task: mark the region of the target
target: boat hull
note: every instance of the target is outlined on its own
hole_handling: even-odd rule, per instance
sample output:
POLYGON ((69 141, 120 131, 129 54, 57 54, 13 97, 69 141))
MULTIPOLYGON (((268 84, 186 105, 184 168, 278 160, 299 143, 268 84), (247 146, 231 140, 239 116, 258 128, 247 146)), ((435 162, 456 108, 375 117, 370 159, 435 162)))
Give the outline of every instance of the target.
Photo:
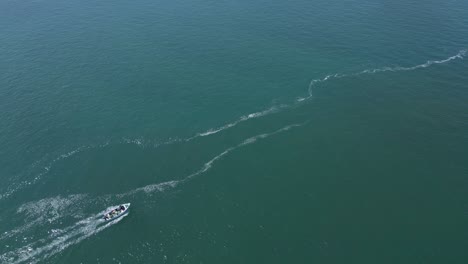
MULTIPOLYGON (((110 214, 113 212, 112 211, 108 212, 104 215, 103 219, 105 222, 109 222, 119 218, 123 216, 128 214, 129 209, 130 205, 130 203, 125 203, 127 204, 122 204, 125 208, 125 210, 121 210, 118 214, 114 215, 110 214), (110 215, 110 217, 106 217, 109 216, 110 215)), ((117 210, 121 205, 120 205, 114 209, 112 210, 117 210)))

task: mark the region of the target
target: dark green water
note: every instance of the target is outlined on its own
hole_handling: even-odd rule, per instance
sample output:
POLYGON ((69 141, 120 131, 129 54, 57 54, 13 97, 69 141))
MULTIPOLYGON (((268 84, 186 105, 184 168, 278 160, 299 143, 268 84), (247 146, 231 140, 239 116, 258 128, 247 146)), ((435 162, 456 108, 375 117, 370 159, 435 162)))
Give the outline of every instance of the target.
POLYGON ((340 1, 203 1, 148 1, 7 0, 0 2, 0 222, 0 263, 9 263, 390 263, 468 263, 468 33, 468 1, 370 1, 366 0, 340 1), (130 201, 130 213, 121 220, 105 224, 98 219, 106 207, 130 201))

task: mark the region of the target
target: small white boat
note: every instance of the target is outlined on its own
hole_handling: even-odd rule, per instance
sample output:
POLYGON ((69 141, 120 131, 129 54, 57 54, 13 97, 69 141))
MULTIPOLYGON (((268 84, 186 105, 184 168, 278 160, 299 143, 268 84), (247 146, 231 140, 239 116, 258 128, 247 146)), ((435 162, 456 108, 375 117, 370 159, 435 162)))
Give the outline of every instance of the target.
POLYGON ((103 220, 107 221, 111 221, 120 217, 128 213, 128 210, 130 206, 130 203, 126 203, 126 204, 119 205, 119 206, 104 214, 103 219, 103 220))

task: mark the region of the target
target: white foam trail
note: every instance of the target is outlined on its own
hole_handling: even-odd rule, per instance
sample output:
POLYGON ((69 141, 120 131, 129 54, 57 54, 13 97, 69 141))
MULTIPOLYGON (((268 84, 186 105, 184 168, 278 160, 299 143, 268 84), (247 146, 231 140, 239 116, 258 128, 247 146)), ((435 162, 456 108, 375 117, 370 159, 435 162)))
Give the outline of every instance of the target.
POLYGON ((15 264, 18 263, 36 263, 49 258, 61 252, 70 246, 74 245, 93 235, 94 235, 115 224, 121 221, 126 215, 123 216, 113 221, 105 223, 101 218, 103 214, 113 207, 110 207, 96 214, 79 221, 61 230, 56 230, 49 235, 49 237, 41 239, 15 250, 0 255, 0 259, 2 262, 15 264))
POLYGON ((87 196, 84 194, 79 194, 75 195, 71 195, 67 197, 63 197, 59 196, 51 198, 46 198, 38 201, 30 202, 22 205, 17 209, 17 213, 23 215, 26 222, 23 226, 2 233, 0 237, 0 241, 16 236, 23 234, 32 228, 45 223, 52 223, 57 220, 68 210, 71 205, 75 205, 84 199, 87 196))
POLYGON ((163 192, 165 190, 174 188, 183 181, 181 180, 171 180, 173 181, 169 181, 156 184, 152 184, 142 187, 120 194, 116 196, 120 198, 127 196, 135 194, 139 192, 151 193, 155 191, 163 192))
POLYGON ((255 143, 257 140, 266 138, 289 130, 293 128, 303 126, 308 122, 297 124, 292 124, 270 133, 261 134, 247 139, 235 146, 228 148, 219 154, 214 157, 203 165, 202 168, 180 180, 175 180, 156 184, 152 184, 142 187, 117 195, 118 197, 122 197, 135 194, 139 192, 151 193, 155 191, 165 191, 165 190, 177 187, 178 185, 187 181, 206 172, 212 168, 213 164, 219 160, 233 151, 242 147, 255 143))
POLYGON ((467 50, 461 50, 459 53, 446 59, 442 60, 430 60, 423 64, 418 65, 411 67, 387 67, 379 69, 367 70, 365 70, 359 73, 353 75, 369 74, 391 71, 395 72, 398 71, 409 71, 429 67, 435 64, 443 64, 451 61, 457 59, 463 59, 466 55, 467 50))
MULTIPOLYGON (((290 107, 289 105, 280 105, 278 106, 274 106, 265 110, 244 115, 235 121, 216 128, 211 128, 203 132, 200 132, 191 137, 187 138, 172 138, 166 141, 150 144, 151 146, 156 147, 178 143, 185 142, 189 142, 198 138, 213 135, 228 129, 234 127, 240 123, 253 119, 262 117, 271 114, 279 112, 285 108, 290 107)), ((127 138, 123 138, 123 142, 127 144, 133 144, 142 148, 147 146, 149 142, 146 142, 142 139, 138 138, 132 139, 127 138)))
POLYGON ((206 163, 204 165, 200 170, 186 177, 184 180, 185 181, 204 173, 210 169, 211 169, 214 163, 226 155, 237 149, 250 144, 254 143, 259 139, 263 139, 277 134, 283 132, 290 130, 292 128, 301 126, 307 123, 303 123, 301 124, 297 124, 289 125, 273 132, 271 133, 267 133, 248 138, 241 143, 236 146, 232 147, 229 148, 224 151, 216 156, 206 163))
POLYGON ((242 116, 237 120, 220 127, 216 128, 212 128, 204 132, 198 133, 194 136, 186 139, 183 141, 190 141, 199 137, 203 137, 215 134, 233 127, 239 124, 248 120, 257 118, 281 111, 281 109, 287 107, 286 105, 282 105, 278 106, 274 106, 268 109, 262 111, 251 113, 247 115, 242 116))
POLYGON ((311 81, 308 88, 308 97, 305 97, 297 99, 298 103, 313 97, 312 88, 317 84, 332 79, 337 79, 349 77, 353 77, 362 75, 367 74, 371 74, 387 72, 410 71, 429 67, 433 65, 447 63, 453 60, 460 59, 464 59, 466 55, 467 51, 462 49, 459 53, 446 59, 442 60, 430 60, 423 64, 418 65, 410 67, 403 67, 399 66, 393 67, 386 67, 374 69, 367 69, 360 72, 348 74, 343 74, 335 73, 337 74, 328 75, 321 79, 316 79, 311 81))

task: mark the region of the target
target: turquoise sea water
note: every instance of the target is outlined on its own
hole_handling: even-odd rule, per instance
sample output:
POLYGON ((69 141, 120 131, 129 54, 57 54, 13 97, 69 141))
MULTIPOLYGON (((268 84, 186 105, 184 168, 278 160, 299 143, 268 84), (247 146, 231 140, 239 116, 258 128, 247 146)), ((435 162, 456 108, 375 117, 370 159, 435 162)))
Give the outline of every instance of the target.
POLYGON ((468 1, 373 1, 363 0, 341 1, 203 1, 147 1, 7 0, 0 2, 0 220, 0 263, 383 263, 468 263, 468 1), (130 213, 119 221, 104 224, 98 220, 107 207, 130 201, 130 213))

